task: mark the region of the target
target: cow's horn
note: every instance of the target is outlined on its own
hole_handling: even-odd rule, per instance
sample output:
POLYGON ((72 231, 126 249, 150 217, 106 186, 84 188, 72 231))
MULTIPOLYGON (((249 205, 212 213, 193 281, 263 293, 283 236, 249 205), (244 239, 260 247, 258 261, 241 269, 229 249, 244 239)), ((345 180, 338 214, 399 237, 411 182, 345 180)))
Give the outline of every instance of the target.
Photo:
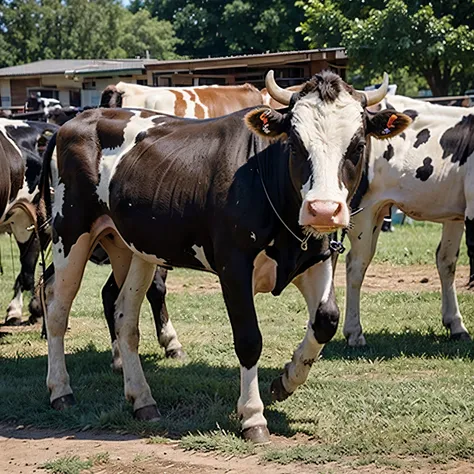
POLYGON ((386 95, 388 91, 389 85, 389 77, 387 73, 384 73, 382 85, 378 89, 370 91, 357 91, 364 95, 366 99, 366 106, 370 106, 378 103, 383 100, 386 95))
POLYGON ((274 71, 270 70, 267 74, 265 80, 265 84, 269 94, 275 100, 286 106, 290 104, 290 101, 292 96, 292 92, 284 89, 278 86, 275 81, 274 76, 274 71))

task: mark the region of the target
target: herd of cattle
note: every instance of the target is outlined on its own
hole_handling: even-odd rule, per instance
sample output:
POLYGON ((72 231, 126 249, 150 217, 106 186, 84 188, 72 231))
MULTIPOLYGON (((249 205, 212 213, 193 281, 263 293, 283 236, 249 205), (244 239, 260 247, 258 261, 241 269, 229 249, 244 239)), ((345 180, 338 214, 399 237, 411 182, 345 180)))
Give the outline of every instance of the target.
POLYGON ((342 247, 335 236, 340 229, 349 236, 351 248, 346 260, 347 288, 344 333, 350 346, 365 345, 360 318, 360 288, 374 253, 385 213, 393 203, 414 219, 443 223, 443 234, 435 257, 442 285, 442 321, 453 339, 470 339, 459 310, 454 282, 457 256, 465 227, 471 267, 474 259, 474 114, 465 108, 438 106, 400 96, 387 96, 388 76, 377 91, 358 92, 332 72, 322 72, 300 86, 285 90, 277 85, 270 70, 263 92, 249 85, 184 88, 157 88, 121 83, 104 90, 100 108, 86 110, 74 117, 55 110, 54 124, 0 119, 0 230, 14 234, 20 250, 21 269, 7 313, 6 324, 22 323, 22 292, 32 292, 30 311, 34 321, 44 313, 48 344, 48 385, 52 407, 60 411, 75 403, 64 358, 64 338, 71 306, 79 289, 86 263, 109 261, 113 270, 101 293, 112 342, 114 368, 123 370, 126 399, 131 400, 136 418, 150 421, 160 417, 138 357, 140 308, 145 294, 151 303, 159 341, 169 357, 183 358, 184 353, 168 314, 165 300, 167 268, 186 267, 218 274, 241 368, 241 389, 237 407, 245 439, 265 443, 269 436, 258 387, 257 366, 263 343, 252 298, 261 291, 279 295, 290 282, 300 290, 308 306, 309 319, 305 337, 271 388, 274 401, 287 398, 304 382, 314 361, 336 332, 339 316, 333 285, 335 254, 342 247), (53 264, 44 270, 40 293, 34 293, 34 274, 38 256, 52 242, 53 264))

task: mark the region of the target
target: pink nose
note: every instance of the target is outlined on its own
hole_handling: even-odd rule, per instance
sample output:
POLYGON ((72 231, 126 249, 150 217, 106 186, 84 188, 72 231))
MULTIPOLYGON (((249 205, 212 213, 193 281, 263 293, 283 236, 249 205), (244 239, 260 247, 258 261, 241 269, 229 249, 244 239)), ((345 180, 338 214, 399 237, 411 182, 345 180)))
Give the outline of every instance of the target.
POLYGON ((348 224, 347 219, 348 212, 345 212, 347 207, 345 203, 332 201, 323 201, 318 200, 314 201, 307 201, 304 205, 303 211, 301 217, 301 225, 309 225, 323 232, 341 227, 346 227, 348 224))

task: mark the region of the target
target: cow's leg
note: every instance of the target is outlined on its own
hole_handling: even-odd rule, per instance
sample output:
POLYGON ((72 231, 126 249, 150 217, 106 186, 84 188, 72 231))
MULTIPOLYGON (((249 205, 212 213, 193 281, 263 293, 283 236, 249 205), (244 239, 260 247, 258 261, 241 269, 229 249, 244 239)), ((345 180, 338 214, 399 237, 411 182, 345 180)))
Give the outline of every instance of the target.
POLYGON ((294 353, 291 362, 286 364, 284 373, 272 382, 271 391, 273 400, 284 400, 306 381, 308 374, 313 363, 318 357, 325 344, 331 340, 337 329, 339 318, 339 311, 335 298, 332 270, 332 261, 329 259, 308 269, 302 275, 295 279, 294 283, 304 296, 309 312, 309 317, 305 337, 294 353))
POLYGON ((55 267, 55 273, 51 280, 45 283, 46 287, 46 322, 48 345, 48 366, 47 385, 50 391, 50 398, 52 407, 57 410, 62 410, 75 403, 69 381, 69 376, 66 369, 64 349, 64 337, 67 327, 70 308, 80 286, 90 247, 90 234, 86 233, 81 235, 65 257, 65 250, 60 239, 53 246, 53 259, 55 267))
POLYGON ((436 261, 442 289, 442 319, 444 326, 450 331, 451 339, 462 340, 469 340, 470 337, 463 323, 458 304, 455 285, 455 272, 457 259, 464 228, 463 222, 447 222, 443 224, 442 238, 436 253, 436 261))
POLYGON ((253 262, 249 261, 246 257, 235 254, 232 259, 220 267, 219 276, 226 306, 232 327, 235 351, 240 363, 240 375, 241 379, 240 394, 237 406, 237 412, 241 419, 242 433, 243 437, 256 443, 265 443, 269 441, 269 433, 267 427, 267 422, 263 414, 264 407, 259 393, 257 365, 262 349, 262 338, 259 328, 253 300, 252 275, 253 271, 253 262))
POLYGON ((134 255, 131 261, 130 267, 115 304, 115 324, 117 339, 122 359, 125 397, 132 403, 136 418, 143 420, 155 420, 159 418, 159 414, 156 403, 151 394, 150 388, 146 381, 138 354, 139 338, 139 311, 145 295, 152 281, 155 266, 134 255))
POLYGON ((465 221, 466 241, 467 249, 468 253, 470 270, 470 274, 468 284, 469 288, 472 289, 474 288, 474 218, 470 219, 471 218, 466 217, 465 221))
POLYGON ((360 320, 360 298, 361 288, 365 275, 367 269, 374 255, 378 238, 383 220, 384 212, 378 213, 378 217, 370 208, 365 208, 365 210, 354 217, 353 221, 354 225, 349 234, 351 245, 351 249, 346 258, 346 303, 343 333, 347 340, 348 345, 353 347, 364 346, 366 343, 360 320))
POLYGON ((166 284, 167 270, 161 267, 157 267, 152 283, 146 295, 152 309, 158 339, 160 344, 165 350, 166 357, 182 360, 186 356, 178 339, 177 334, 169 318, 165 300, 166 290, 166 284))
POLYGON ((23 292, 30 292, 33 299, 34 295, 34 286, 35 270, 39 254, 39 241, 35 234, 27 230, 28 226, 32 223, 29 217, 25 212, 18 210, 14 216, 14 222, 11 223, 11 228, 19 249, 20 257, 20 272, 16 279, 14 287, 14 297, 7 309, 6 324, 17 325, 21 324, 23 309, 23 292))

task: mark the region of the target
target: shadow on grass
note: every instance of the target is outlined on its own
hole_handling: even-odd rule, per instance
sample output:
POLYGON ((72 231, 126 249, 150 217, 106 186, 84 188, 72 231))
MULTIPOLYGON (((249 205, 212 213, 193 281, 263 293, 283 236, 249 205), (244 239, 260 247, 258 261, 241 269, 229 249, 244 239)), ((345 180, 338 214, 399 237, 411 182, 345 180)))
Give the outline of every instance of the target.
MULTIPOLYGON (((66 356, 66 362, 77 405, 63 412, 57 412, 49 407, 49 399, 45 384, 47 356, 32 357, 24 356, 13 359, 0 358, 0 422, 37 428, 46 429, 44 437, 56 436, 47 430, 85 430, 79 434, 81 438, 88 438, 88 430, 105 430, 121 434, 130 434, 143 436, 156 435, 179 439, 188 434, 216 430, 222 430, 238 433, 241 426, 235 412, 240 386, 238 367, 218 367, 198 362, 181 363, 169 361, 165 362, 162 355, 146 355, 141 358, 144 371, 162 416, 158 423, 139 422, 134 419, 131 405, 124 400, 122 374, 113 373, 110 367, 110 351, 97 351, 92 345, 86 349, 66 356)), ((266 406, 265 413, 272 433, 292 436, 293 432, 289 427, 285 415, 271 404, 269 389, 272 380, 279 374, 280 370, 261 368, 259 374, 262 400, 266 406)), ((9 430, 9 436, 24 437, 23 433, 9 430)), ((92 431, 91 437, 98 436, 92 431)))
MULTIPOLYGON (((158 423, 145 423, 134 420, 131 405, 124 401, 122 375, 112 373, 110 366, 110 351, 96 351, 95 346, 90 345, 85 349, 66 356, 72 387, 78 402, 76 406, 65 412, 56 412, 49 407, 49 399, 45 385, 47 362, 46 356, 29 356, 26 352, 14 359, 0 358, 0 421, 42 428, 73 430, 85 430, 80 436, 94 438, 99 435, 87 430, 108 430, 103 436, 107 437, 111 432, 143 436, 156 435, 179 439, 188 434, 222 429, 238 434, 240 427, 235 410, 239 392, 239 367, 213 366, 205 362, 193 361, 182 364, 171 361, 163 361, 163 353, 147 354, 142 357, 142 363, 149 384, 163 416, 158 423)), ((398 334, 383 332, 367 334, 368 347, 363 349, 350 349, 341 339, 328 344, 324 351, 324 360, 361 359, 394 359, 401 356, 414 357, 455 359, 460 358, 474 359, 474 344, 470 342, 454 342, 438 335, 413 332, 398 334)), ((292 437, 296 432, 291 427, 284 410, 271 402, 269 388, 272 380, 281 373, 282 368, 263 368, 259 369, 260 388, 270 431, 274 434, 292 437)), ((23 433, 14 431, 8 435, 22 437, 23 433)), ((55 436, 46 431, 44 437, 55 436)))
POLYGON ((385 331, 365 334, 367 346, 360 348, 353 348, 348 346, 345 340, 336 340, 329 343, 324 350, 324 359, 329 360, 343 359, 354 360, 362 358, 371 360, 394 359, 401 357, 437 358, 451 359, 466 358, 474 361, 474 343, 470 341, 452 341, 449 337, 436 334, 416 331, 406 330, 405 332, 396 334, 385 331))

